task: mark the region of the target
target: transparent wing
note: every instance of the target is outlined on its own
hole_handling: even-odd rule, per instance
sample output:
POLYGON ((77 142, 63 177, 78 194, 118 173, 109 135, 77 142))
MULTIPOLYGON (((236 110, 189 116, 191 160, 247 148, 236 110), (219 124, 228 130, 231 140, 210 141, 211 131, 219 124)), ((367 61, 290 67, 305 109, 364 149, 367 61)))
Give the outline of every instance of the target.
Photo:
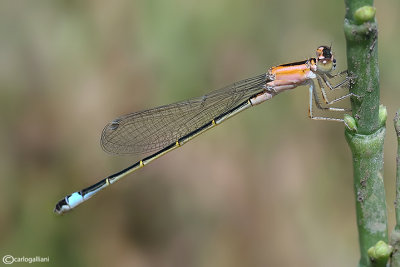
POLYGON ((254 77, 243 80, 217 90, 213 91, 206 95, 188 100, 133 113, 119 117, 107 124, 103 130, 101 138, 101 145, 104 151, 113 154, 141 154, 154 151, 159 150, 175 142, 182 137, 197 129, 221 114, 228 111, 252 96, 262 91, 266 81, 266 73, 254 77))

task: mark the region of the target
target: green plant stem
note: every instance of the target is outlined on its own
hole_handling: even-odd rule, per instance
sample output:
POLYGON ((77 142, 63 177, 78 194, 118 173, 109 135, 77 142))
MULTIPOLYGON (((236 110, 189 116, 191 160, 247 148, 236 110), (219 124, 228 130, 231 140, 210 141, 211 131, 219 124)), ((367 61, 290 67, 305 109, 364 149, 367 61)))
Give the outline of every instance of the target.
POLYGON ((369 134, 375 132, 379 127, 379 120, 378 116, 379 104, 379 76, 377 48, 377 39, 378 35, 377 26, 374 20, 365 22, 359 26, 359 21, 354 18, 354 13, 364 6, 373 6, 373 0, 346 0, 346 15, 344 23, 344 30, 346 38, 347 48, 347 57, 348 71, 350 76, 354 77, 352 88, 352 92, 360 97, 359 99, 353 98, 351 102, 352 106, 353 116, 357 121, 358 131, 361 134, 369 134))
POLYGON ((374 266, 369 259, 367 251, 379 241, 383 241, 387 242, 387 219, 385 195, 383 180, 381 173, 383 166, 383 145, 385 133, 385 128, 381 127, 378 131, 370 135, 362 135, 348 131, 345 132, 346 139, 351 149, 353 157, 354 183, 356 198, 356 212, 359 235, 360 253, 361 253, 360 266, 374 266))
MULTIPOLYGON (((344 30, 347 47, 347 60, 349 76, 353 77, 351 92, 358 96, 351 98, 352 113, 356 126, 352 129, 347 128, 345 133, 346 139, 351 149, 353 157, 354 183, 356 204, 356 212, 359 235, 360 252, 361 256, 359 266, 381 266, 387 258, 379 261, 368 255, 368 250, 376 245, 380 241, 387 243, 387 218, 385 194, 382 174, 383 162, 383 147, 385 132, 385 116, 380 116, 379 105, 379 76, 377 46, 378 31, 374 16, 373 0, 345 0, 346 8, 346 15, 344 23, 344 30)), ((381 114, 386 114, 383 106, 381 114)))
POLYGON ((391 244, 394 248, 391 261, 391 266, 400 267, 400 108, 395 115, 394 122, 394 126, 397 136, 398 147, 397 151, 396 164, 396 196, 395 203, 396 223, 395 227, 391 235, 391 244))
POLYGON ((395 202, 396 222, 396 229, 400 231, 400 109, 399 109, 396 114, 395 118, 394 119, 394 127, 396 132, 398 145, 396 161, 396 198, 395 202))

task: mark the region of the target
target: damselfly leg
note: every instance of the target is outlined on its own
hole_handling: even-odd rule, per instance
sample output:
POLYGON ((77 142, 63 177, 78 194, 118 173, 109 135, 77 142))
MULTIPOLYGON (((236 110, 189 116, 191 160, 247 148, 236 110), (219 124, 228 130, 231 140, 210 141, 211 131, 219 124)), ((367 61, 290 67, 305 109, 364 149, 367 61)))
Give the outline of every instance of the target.
POLYGON ((350 108, 332 107, 328 105, 330 105, 337 102, 348 98, 352 96, 359 98, 360 97, 352 93, 348 93, 342 96, 337 97, 330 101, 328 100, 326 90, 325 92, 324 83, 330 90, 341 89, 349 89, 352 77, 347 76, 347 71, 343 71, 339 73, 334 75, 327 73, 322 73, 317 75, 316 77, 318 84, 318 86, 325 103, 322 103, 319 98, 317 88, 313 80, 309 80, 309 118, 316 120, 321 120, 338 121, 343 122, 343 119, 335 118, 328 117, 314 116, 313 111, 313 104, 315 103, 316 107, 321 110, 347 112, 352 110, 350 108), (344 75, 344 79, 343 79, 334 86, 328 79, 333 79, 339 77, 343 77, 344 75), (329 106, 322 106, 327 105, 329 106))
MULTIPOLYGON (((319 85, 325 103, 329 105, 334 103, 352 96, 359 98, 360 97, 352 93, 349 93, 340 97, 336 98, 332 100, 328 100, 327 94, 325 90, 324 84, 332 91, 336 89, 349 89, 351 81, 352 81, 353 77, 349 77, 347 71, 347 70, 341 72, 334 75, 333 75, 329 73, 323 73, 317 76, 318 85, 319 85), (344 79, 335 85, 331 85, 333 84, 328 80, 330 79, 332 80, 338 77, 343 77, 344 75, 344 79)), ((349 111, 351 110, 347 110, 345 111, 349 111)))

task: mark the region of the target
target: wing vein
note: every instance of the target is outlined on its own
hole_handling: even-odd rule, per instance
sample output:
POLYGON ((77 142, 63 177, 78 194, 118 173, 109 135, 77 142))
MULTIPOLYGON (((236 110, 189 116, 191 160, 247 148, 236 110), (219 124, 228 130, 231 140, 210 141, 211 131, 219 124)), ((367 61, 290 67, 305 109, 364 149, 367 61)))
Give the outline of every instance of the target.
POLYGON ((101 138, 101 147, 107 152, 113 154, 142 154, 159 150, 178 140, 178 139, 199 128, 219 115, 225 113, 244 101, 256 94, 262 91, 267 78, 265 74, 261 74, 252 78, 240 81, 209 93, 203 96, 171 104, 129 114, 121 116, 108 123, 103 130, 101 138))

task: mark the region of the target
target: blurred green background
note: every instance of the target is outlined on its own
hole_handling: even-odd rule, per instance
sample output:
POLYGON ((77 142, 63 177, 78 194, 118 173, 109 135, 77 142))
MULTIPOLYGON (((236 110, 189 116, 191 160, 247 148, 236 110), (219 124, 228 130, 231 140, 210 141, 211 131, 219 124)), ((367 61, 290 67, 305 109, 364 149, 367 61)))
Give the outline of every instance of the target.
MULTIPOLYGON (((18 257, 50 256, 50 266, 150 266, 173 267, 312 266, 356 266, 359 258, 353 190, 351 156, 343 135, 344 127, 339 123, 313 121, 307 118, 307 89, 303 87, 282 95, 238 116, 123 180, 65 216, 57 216, 52 213, 55 203, 63 197, 131 164, 138 157, 118 157, 107 155, 99 146, 100 133, 106 123, 119 115, 200 95, 228 84, 264 72, 271 66, 312 57, 317 46, 331 43, 338 62, 338 70, 346 69, 345 42, 343 31, 344 1, 290 0, 271 1, 183 0, 51 1, 3 1, 0 5, 0 110, 1 118, 0 143, 0 245, 1 257, 8 254, 18 257)), ((387 137, 385 144, 385 171, 390 230, 393 226, 394 173, 396 145, 392 119, 400 103, 400 94, 398 81, 400 2, 396 0, 376 1, 379 30, 379 49, 382 102, 387 106, 389 115, 387 137)))

